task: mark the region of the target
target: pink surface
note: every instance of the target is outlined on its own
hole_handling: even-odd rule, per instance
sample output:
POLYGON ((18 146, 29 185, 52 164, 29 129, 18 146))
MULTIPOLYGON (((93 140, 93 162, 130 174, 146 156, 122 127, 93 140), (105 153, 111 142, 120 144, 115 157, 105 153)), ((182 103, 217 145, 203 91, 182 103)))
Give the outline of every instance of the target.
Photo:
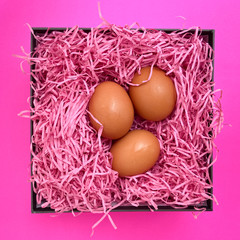
MULTIPOLYGON (((203 213, 195 220, 190 212, 151 212, 110 213, 118 229, 114 230, 106 218, 96 229, 93 239, 232 239, 240 239, 240 223, 239 219, 240 209, 238 201, 240 197, 239 186, 240 156, 239 139, 240 130, 239 123, 239 110, 240 106, 239 93, 240 81, 238 72, 240 51, 239 42, 240 2, 236 0, 224 1, 176 1, 171 0, 164 2, 158 0, 138 1, 113 1, 101 0, 101 7, 103 15, 109 22, 121 25, 130 24, 136 21, 145 27, 160 28, 174 28, 189 27, 197 25, 201 27, 216 30, 215 57, 215 74, 216 88, 223 88, 223 98, 222 103, 225 116, 225 123, 233 126, 225 125, 216 142, 219 150, 218 162, 214 165, 214 193, 219 202, 219 206, 214 205, 214 211, 203 213), (185 20, 176 16, 184 16, 185 20)), ((101 22, 98 16, 97 1, 90 0, 86 1, 75 0, 69 1, 47 1, 25 0, 21 1, 3 0, 0 3, 0 22, 2 33, 0 39, 1 53, 1 70, 0 105, 1 109, 0 128, 0 145, 1 153, 0 184, 1 190, 0 239, 88 239, 91 232, 91 226, 102 216, 86 213, 74 218, 71 214, 64 214, 54 218, 51 214, 31 214, 30 207, 30 184, 28 180, 30 175, 30 155, 29 151, 30 135, 29 120, 16 116, 19 112, 29 108, 26 100, 29 95, 29 76, 22 73, 19 66, 20 60, 13 57, 12 54, 21 54, 20 46, 24 47, 26 51, 30 52, 30 33, 25 23, 29 23, 32 27, 65 27, 77 25, 81 27, 95 27, 101 22)), ((28 64, 23 67, 28 70, 28 64)))

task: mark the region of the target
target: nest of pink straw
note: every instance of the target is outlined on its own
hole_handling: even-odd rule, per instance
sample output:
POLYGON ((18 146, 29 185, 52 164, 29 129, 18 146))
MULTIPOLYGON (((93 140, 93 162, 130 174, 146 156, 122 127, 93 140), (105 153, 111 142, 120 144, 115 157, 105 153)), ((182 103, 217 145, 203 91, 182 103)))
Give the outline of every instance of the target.
POLYGON ((215 99, 214 84, 212 80, 213 66, 213 51, 209 44, 202 39, 199 28, 174 32, 168 34, 162 31, 141 28, 132 30, 129 26, 121 27, 109 24, 105 27, 92 29, 87 33, 76 26, 63 32, 58 31, 48 32, 42 36, 35 35, 37 45, 29 60, 33 67, 31 74, 34 79, 31 83, 33 91, 33 105, 31 118, 33 122, 32 149, 32 177, 33 187, 37 197, 37 201, 43 208, 49 206, 57 212, 77 210, 83 212, 106 213, 115 208, 126 205, 133 206, 147 205, 153 210, 162 205, 176 208, 197 207, 214 197, 209 191, 212 187, 212 182, 209 175, 209 169, 213 163, 211 159, 214 147, 214 140, 222 125, 222 113, 220 103, 215 99), (160 141, 161 153, 157 162, 153 168, 144 174, 122 178, 118 177, 118 173, 112 170, 111 165, 112 157, 109 151, 112 141, 101 137, 99 133, 94 130, 89 121, 88 104, 96 86, 103 81, 113 81, 128 89, 135 72, 146 66, 156 66, 165 71, 174 82, 177 93, 177 101, 176 108, 170 117, 162 121, 154 122, 146 121, 136 116, 131 129, 145 129, 153 133, 160 141))

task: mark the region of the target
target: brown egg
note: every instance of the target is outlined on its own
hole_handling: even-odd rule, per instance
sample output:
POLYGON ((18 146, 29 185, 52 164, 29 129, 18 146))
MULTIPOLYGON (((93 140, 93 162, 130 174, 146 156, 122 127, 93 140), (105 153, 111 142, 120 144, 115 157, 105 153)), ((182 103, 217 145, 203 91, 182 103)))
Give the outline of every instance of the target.
MULTIPOLYGON (((93 95, 90 100, 89 105, 89 110, 92 115, 103 125, 103 131, 102 136, 111 139, 116 139, 120 138, 126 134, 129 130, 133 122, 134 116, 134 109, 131 100, 128 95, 124 88, 114 82, 107 81, 102 83, 97 86, 93 95)), ((90 121, 93 127, 97 130, 101 127, 90 115, 90 121)))
POLYGON ((128 133, 122 138, 113 144, 110 150, 113 156, 112 169, 118 172, 120 177, 131 176, 144 173, 153 167, 158 159, 160 152, 160 146, 157 138, 151 132, 144 130, 133 130, 128 133))
MULTIPOLYGON (((162 120, 169 116, 172 112, 175 106, 177 97, 176 90, 173 82, 170 77, 166 76, 165 72, 156 67, 153 67, 152 75, 150 80, 148 82, 144 83, 139 86, 130 86, 129 93, 135 109, 138 115, 147 120, 153 121, 157 121, 162 120)), ((141 74, 135 73, 133 78, 132 83, 139 84, 148 79, 150 72, 151 67, 146 67, 141 69, 141 74)))

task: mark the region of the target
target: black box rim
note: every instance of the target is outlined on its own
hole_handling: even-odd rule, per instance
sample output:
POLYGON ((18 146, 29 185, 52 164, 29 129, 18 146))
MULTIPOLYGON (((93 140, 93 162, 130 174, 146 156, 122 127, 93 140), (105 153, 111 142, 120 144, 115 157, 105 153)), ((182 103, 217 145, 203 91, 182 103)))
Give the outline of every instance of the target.
MULTIPOLYGON (((45 33, 48 29, 49 32, 56 31, 64 31, 71 28, 57 27, 53 27, 49 28, 45 27, 33 27, 31 34, 31 58, 33 55, 34 49, 36 45, 36 39, 34 38, 34 34, 45 33)), ((31 213, 55 213, 55 211, 49 207, 44 208, 40 207, 37 207, 36 194, 33 189, 33 183, 31 183, 31 213)), ((151 211, 148 206, 141 206, 137 207, 131 206, 121 206, 111 211, 113 212, 130 212, 151 211)), ((215 29, 201 29, 201 35, 207 35, 209 44, 214 51, 215 45, 215 29)), ((170 206, 160 206, 156 211, 171 211, 175 212, 184 211, 197 211, 194 206, 188 206, 187 208, 183 208, 177 209, 170 206)), ((206 211, 213 211, 213 200, 207 200, 206 211)), ((34 90, 32 88, 30 83, 30 104, 31 108, 34 108, 33 99, 33 94, 34 90)), ((32 143, 33 127, 33 122, 30 118, 30 143, 32 143)), ((161 28, 155 30, 160 30, 165 32, 170 33, 174 31, 180 31, 180 29, 165 29, 161 28)), ((209 169, 209 173, 211 181, 213 182, 213 165, 209 169)), ((79 28, 86 32, 90 32, 92 28, 79 28)), ((213 193, 213 187, 208 189, 208 193, 212 195, 213 193)), ((212 81, 214 81, 214 58, 213 61, 213 66, 212 81)), ((31 65, 30 68, 31 72, 34 68, 34 65, 31 65)), ((30 153, 31 163, 33 157, 32 153, 30 153)), ((30 80, 31 82, 34 80, 31 74, 30 80)), ((29 116, 33 116, 32 110, 29 116)), ((213 154, 211 157, 211 163, 213 160, 213 154)), ((32 176, 32 166, 31 168, 31 178, 32 176)), ((77 210, 72 210, 75 212, 80 212, 77 210)), ((194 30, 189 31, 194 33, 194 30)), ((186 29, 181 29, 184 30, 186 29)))

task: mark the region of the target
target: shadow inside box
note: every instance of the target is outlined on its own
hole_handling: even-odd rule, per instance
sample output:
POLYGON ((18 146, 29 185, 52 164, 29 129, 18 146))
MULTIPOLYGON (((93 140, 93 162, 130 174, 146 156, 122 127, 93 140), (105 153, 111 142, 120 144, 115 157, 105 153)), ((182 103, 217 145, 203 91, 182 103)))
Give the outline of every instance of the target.
MULTIPOLYGON (((158 209, 153 211, 197 211, 196 208, 205 208, 206 211, 213 211, 213 200, 208 200, 193 206, 189 206, 185 208, 174 208, 165 204, 160 203, 156 205, 158 205, 158 209)), ((38 204, 36 198, 36 194, 33 190, 33 182, 31 185, 31 213, 55 213, 55 210, 50 208, 49 206, 44 208, 40 206, 46 201, 42 201, 41 204, 38 204)), ((63 32, 68 28, 32 28, 33 32, 31 35, 31 53, 33 54, 34 50, 37 45, 37 41, 33 35, 39 36, 43 36, 46 32, 50 33, 54 31, 58 31, 63 32)), ((123 205, 116 208, 112 210, 113 212, 136 211, 151 211, 146 204, 142 204, 137 207, 132 206, 128 205, 123 205)), ((209 43, 214 51, 215 30, 211 29, 203 29, 199 32, 204 41, 209 43)), ((184 31, 179 29, 154 29, 159 30, 168 33, 175 31, 184 31)), ((31 104, 30 104, 33 109, 34 107, 33 100, 34 90, 30 87, 31 104)), ((212 165, 209 169, 209 175, 212 182, 213 176, 213 168, 212 165)), ((31 128, 30 134, 32 139, 33 131, 33 122, 34 121, 30 120, 30 130, 31 128)), ((84 32, 88 33, 92 30, 89 28, 81 28, 84 32)), ((212 195, 213 189, 212 188, 208 189, 208 194, 212 195)), ((195 31, 194 29, 189 31, 190 33, 194 33, 195 31)), ((31 67, 31 72, 34 68, 34 63, 31 67)), ((31 82, 35 81, 31 75, 31 82)), ((212 81, 214 81, 214 75, 212 75, 212 81)), ((35 147, 33 144, 33 152, 35 151, 35 147)), ((213 160, 213 156, 211 156, 211 163, 213 160)), ((79 212, 78 210, 74 210, 74 212, 79 212)), ((213 134, 210 131, 209 135, 213 134)), ((214 66, 214 59, 213 61, 213 68, 214 66)), ((31 155, 31 161, 33 156, 31 155)), ((32 112, 31 115, 32 117, 32 112)))

